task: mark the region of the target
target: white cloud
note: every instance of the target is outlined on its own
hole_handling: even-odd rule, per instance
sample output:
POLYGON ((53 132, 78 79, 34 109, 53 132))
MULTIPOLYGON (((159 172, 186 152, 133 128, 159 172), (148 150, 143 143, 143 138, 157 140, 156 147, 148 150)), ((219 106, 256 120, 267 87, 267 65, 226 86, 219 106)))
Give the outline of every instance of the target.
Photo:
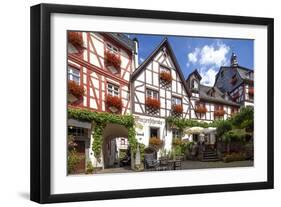
POLYGON ((198 58, 198 57, 200 50, 199 48, 194 48, 196 49, 192 52, 190 54, 189 52, 187 56, 189 61, 194 64, 195 63, 197 62, 198 58))
POLYGON ((206 68, 204 68, 204 67, 200 69, 199 72, 202 77, 201 82, 201 84, 209 86, 213 86, 215 82, 215 77, 218 71, 214 68, 216 67, 206 68))
POLYGON ((186 65, 189 66, 192 64, 194 68, 198 67, 199 71, 199 72, 202 77, 201 84, 210 86, 214 86, 213 85, 215 81, 215 77, 220 67, 227 64, 227 56, 230 51, 230 47, 227 45, 221 42, 218 41, 214 43, 209 45, 205 45, 202 47, 197 47, 191 52, 187 54, 188 61, 187 61, 186 65))
POLYGON ((144 58, 140 57, 139 59, 140 65, 144 60, 144 58))
POLYGON ((226 56, 230 50, 230 47, 226 45, 221 43, 217 43, 216 45, 206 45, 201 49, 200 54, 200 58, 199 63, 202 65, 213 65, 213 64, 219 67, 226 64, 226 60, 227 60, 226 56))

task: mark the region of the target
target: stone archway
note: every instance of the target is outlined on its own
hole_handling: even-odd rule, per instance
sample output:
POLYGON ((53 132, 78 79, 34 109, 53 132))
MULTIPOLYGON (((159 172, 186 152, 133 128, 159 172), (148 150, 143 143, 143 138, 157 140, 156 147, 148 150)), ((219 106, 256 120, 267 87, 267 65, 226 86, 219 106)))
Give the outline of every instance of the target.
POLYGON ((126 139, 125 144, 126 142, 124 150, 129 144, 128 139, 128 129, 124 126, 118 124, 114 124, 110 123, 104 128, 102 136, 103 137, 102 154, 104 162, 104 168, 109 168, 113 167, 116 163, 116 155, 119 155, 119 151, 122 146, 120 146, 122 139, 126 139))

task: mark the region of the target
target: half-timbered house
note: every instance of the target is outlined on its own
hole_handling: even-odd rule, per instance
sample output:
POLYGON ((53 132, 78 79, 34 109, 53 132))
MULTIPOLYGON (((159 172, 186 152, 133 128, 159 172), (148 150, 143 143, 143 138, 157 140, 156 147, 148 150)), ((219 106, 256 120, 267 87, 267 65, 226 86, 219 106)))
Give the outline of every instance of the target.
MULTIPOLYGON (((121 114, 131 114, 130 90, 130 86, 129 82, 131 74, 138 65, 137 52, 137 41, 131 40, 125 34, 111 33, 81 32, 68 32, 68 87, 74 87, 70 89, 76 97, 76 98, 69 94, 68 107, 75 107, 84 108, 92 111, 101 112, 107 112, 121 114), (79 88, 85 92, 77 99, 77 92, 79 88)), ((94 126, 70 119, 68 120, 69 132, 76 131, 83 132, 78 136, 74 134, 82 155, 85 154, 84 165, 80 165, 85 167, 85 161, 90 158, 95 164, 96 162, 90 147, 92 142, 91 135, 94 126)), ((127 137, 127 131, 120 126, 109 124, 104 131, 103 161, 99 162, 99 166, 109 166, 113 164, 112 157, 112 152, 116 149, 110 150, 120 143, 113 144, 112 140, 118 141, 123 137, 127 137)))
POLYGON ((147 146, 149 147, 150 139, 157 139, 161 140, 160 143, 164 144, 166 149, 170 149, 172 141, 173 134, 177 133, 169 129, 164 118, 171 116, 175 116, 190 119, 189 100, 189 96, 184 77, 168 40, 165 38, 160 44, 138 68, 133 73, 131 77, 132 108, 132 112, 135 116, 137 124, 141 126, 137 128, 137 135, 139 140, 147 146))

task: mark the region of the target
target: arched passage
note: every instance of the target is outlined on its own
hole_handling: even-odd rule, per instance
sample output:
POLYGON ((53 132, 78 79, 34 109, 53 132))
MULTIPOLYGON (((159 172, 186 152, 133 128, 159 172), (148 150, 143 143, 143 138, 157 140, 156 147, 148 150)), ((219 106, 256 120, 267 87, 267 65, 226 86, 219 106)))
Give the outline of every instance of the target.
POLYGON ((103 138, 102 152, 103 152, 104 167, 106 168, 110 168, 116 166, 117 163, 119 167, 119 159, 118 161, 121 152, 123 153, 129 150, 128 133, 128 129, 124 126, 118 124, 114 124, 110 123, 104 128, 102 136, 103 138))

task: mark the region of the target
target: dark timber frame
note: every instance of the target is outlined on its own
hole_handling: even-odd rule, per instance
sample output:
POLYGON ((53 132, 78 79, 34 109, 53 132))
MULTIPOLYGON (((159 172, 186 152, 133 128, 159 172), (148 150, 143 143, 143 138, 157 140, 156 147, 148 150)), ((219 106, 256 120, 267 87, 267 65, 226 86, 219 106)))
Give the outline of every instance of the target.
POLYGON ((273 188, 274 172, 273 168, 274 162, 273 156, 274 154, 273 140, 274 124, 274 109, 273 105, 274 93, 273 71, 274 55, 273 45, 274 41, 274 20, 270 18, 244 17, 240 16, 218 15, 188 13, 145 10, 124 9, 80 6, 45 4, 42 4, 31 7, 31 76, 31 145, 31 169, 30 180, 31 200, 41 203, 80 201, 93 200, 114 199, 140 197, 203 193, 246 190, 263 189, 269 189, 273 188), (268 95, 267 100, 268 106, 267 110, 268 114, 267 121, 267 181, 246 183, 224 184, 192 186, 129 190, 64 194, 51 194, 51 182, 50 172, 51 166, 50 155, 50 133, 51 127, 50 123, 51 117, 50 102, 51 104, 50 81, 51 77, 50 64, 50 47, 50 33, 51 27, 50 16, 54 13, 107 16, 116 17, 127 17, 152 19, 173 20, 214 23, 228 23, 237 24, 260 25, 267 26, 268 38, 267 57, 268 61, 267 66, 268 79, 267 91, 268 95))

